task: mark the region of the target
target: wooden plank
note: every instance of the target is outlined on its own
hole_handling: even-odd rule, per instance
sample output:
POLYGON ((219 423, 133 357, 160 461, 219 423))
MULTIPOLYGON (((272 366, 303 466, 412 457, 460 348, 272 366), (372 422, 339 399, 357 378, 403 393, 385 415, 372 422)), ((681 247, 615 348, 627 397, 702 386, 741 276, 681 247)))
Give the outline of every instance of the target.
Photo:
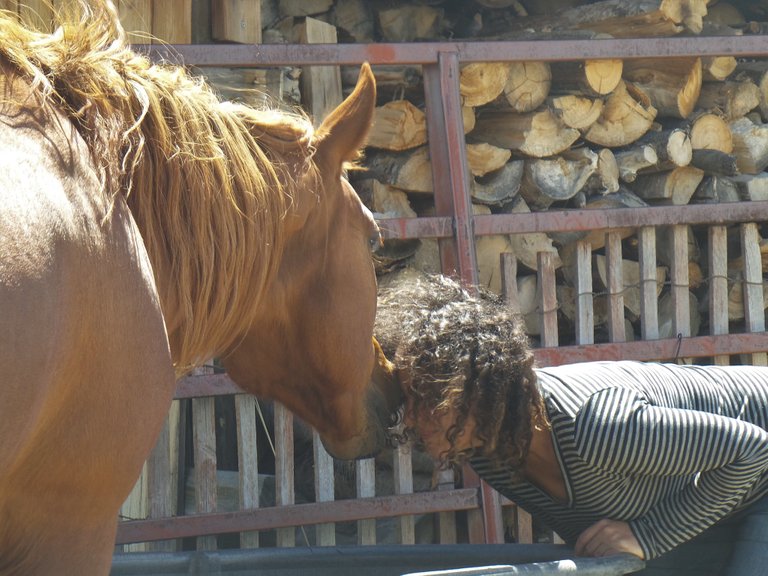
MULTIPOLYGON (((295 504, 295 486, 293 457, 294 447, 293 416, 291 412, 280 403, 274 402, 274 425, 276 501, 276 506, 289 506, 295 504)), ((282 547, 295 547, 295 532, 293 528, 282 528, 277 530, 277 546, 282 547)))
MULTIPOLYGON (((259 508, 260 488, 258 478, 258 453, 257 444, 256 397, 246 394, 240 394, 235 397, 235 405, 237 436, 240 509, 244 511, 259 508)), ((240 537, 240 548, 257 548, 259 544, 259 532, 241 532, 240 537)))
POLYGON ((221 41, 257 44, 262 42, 261 9, 261 3, 257 0, 211 0, 211 23, 213 39, 221 41))
MULTIPOLYGON (((213 397, 192 399, 193 441, 195 490, 196 509, 197 513, 215 512, 217 508, 216 442, 215 431, 215 406, 213 397)), ((217 545, 215 536, 202 536, 197 539, 197 548, 201 550, 215 550, 217 545)))
MULTIPOLYGON (((119 514, 120 521, 130 521, 144 519, 148 517, 148 498, 147 475, 147 464, 145 462, 140 475, 126 500, 122 505, 119 514)), ((121 547, 123 552, 144 552, 148 550, 147 543, 136 539, 135 543, 129 544, 125 544, 121 547)))
MULTIPOLYGON (((319 66, 310 66, 303 69, 300 81, 303 105, 310 113, 316 126, 343 100, 339 67, 319 66)), ((300 30, 299 42, 308 44, 319 43, 337 43, 337 32, 335 26, 307 16, 300 30)))
MULTIPOLYGON (((744 261, 744 295, 745 321, 749 332, 760 333, 765 331, 763 280, 762 261, 759 244, 760 239, 756 223, 746 223, 741 226, 741 244, 744 261)), ((768 355, 764 352, 757 352, 752 354, 752 364, 764 366, 768 364, 768 355)))
POLYGON ((152 34, 157 39, 155 42, 174 44, 189 44, 191 40, 191 20, 192 0, 176 0, 172 2, 155 0, 152 7, 152 34))
POLYGON ((520 307, 518 291, 516 279, 517 277, 517 259, 514 253, 500 253, 501 288, 503 297, 508 306, 519 313, 520 307))
POLYGON ((688 227, 684 225, 674 225, 672 229, 672 250, 671 283, 672 297, 674 305, 674 333, 683 337, 691 336, 691 324, 688 257, 688 227))
POLYGON ((543 347, 554 347, 558 346, 557 303, 556 290, 555 272, 553 252, 542 251, 537 254, 537 268, 538 284, 541 295, 541 343, 543 347))
POLYGON ((45 32, 51 32, 53 28, 54 13, 53 8, 50 2, 46 0, 25 0, 18 3, 18 10, 22 21, 27 25, 45 32))
MULTIPOLYGON (((174 401, 171 406, 156 444, 146 464, 148 507, 149 517, 156 518, 170 517, 176 515, 178 467, 179 411, 179 401, 174 401)), ((152 543, 147 550, 161 552, 174 552, 178 548, 175 540, 152 543)))
POLYGON ((638 232, 639 250, 641 309, 641 339, 646 340, 657 340, 659 335, 657 281, 656 238, 656 229, 650 226, 645 226, 640 228, 638 232))
MULTIPOLYGON (((456 517, 454 512, 440 512, 437 517, 438 525, 438 535, 440 544, 455 544, 457 541, 456 528, 456 517)), ((455 487, 455 481, 453 469, 447 469, 445 470, 439 470, 437 474, 437 491, 453 490, 455 487)))
MULTIPOLYGON (((708 261, 710 284, 708 305, 709 309, 709 315, 710 333, 714 335, 721 334, 727 334, 729 330, 728 305, 728 284, 727 226, 710 226, 708 232, 708 261)), ((714 365, 728 365, 730 360, 728 355, 718 355, 713 358, 714 365)))
MULTIPOLYGON (((325 502, 334 500, 334 467, 333 459, 324 447, 317 431, 313 430, 313 437, 315 497, 317 502, 325 502)), ((316 544, 320 546, 333 546, 336 544, 335 527, 334 523, 325 523, 316 526, 316 544)))
POLYGON ((152 0, 119 0, 118 6, 118 10, 120 21, 127 33, 129 42, 134 43, 150 43, 152 31, 152 0))
POLYGON ((624 287, 621 240, 620 234, 615 231, 609 231, 606 235, 606 261, 608 285, 608 323, 609 341, 614 342, 622 342, 626 341, 624 306, 624 287))
POLYGON ((594 343, 594 308, 592 274, 592 245, 588 242, 579 241, 576 246, 576 270, 577 278, 576 321, 577 326, 576 343, 582 345, 594 343))
MULTIPOLYGON (((356 494, 357 498, 367 498, 375 496, 375 461, 371 458, 356 461, 356 494)), ((363 519, 358 521, 357 527, 358 545, 376 545, 376 523, 375 519, 363 519)))
POLYGON ((18 0, 0 0, 0 9, 9 10, 7 11, 13 12, 18 14, 19 4, 18 0))
MULTIPOLYGON (((413 494, 413 472, 410 447, 405 449, 401 446, 397 446, 393 453, 393 464, 394 484, 395 494, 413 494)), ((398 528, 400 544, 415 544, 415 519, 413 515, 407 515, 399 518, 398 528)))

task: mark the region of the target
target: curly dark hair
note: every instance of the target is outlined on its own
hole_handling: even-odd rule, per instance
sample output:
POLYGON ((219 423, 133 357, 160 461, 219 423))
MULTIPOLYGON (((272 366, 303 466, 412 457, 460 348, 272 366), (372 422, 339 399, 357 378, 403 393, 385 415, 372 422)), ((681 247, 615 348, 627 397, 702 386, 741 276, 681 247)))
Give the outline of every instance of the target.
MULTIPOLYGON (((443 467, 460 464, 473 455, 484 456, 514 472, 523 470, 534 427, 549 427, 543 402, 537 386, 533 355, 520 318, 496 295, 480 290, 477 295, 471 294, 454 281, 445 277, 434 275, 415 278, 410 275, 380 290, 375 334, 388 357, 393 359, 398 371, 407 375, 408 389, 404 390, 412 414, 429 414, 433 416, 452 411, 456 418, 445 434, 451 448, 439 456, 443 467), (464 430, 467 419, 471 413, 476 423, 473 440, 478 440, 480 447, 469 453, 457 451, 455 443, 464 430)), ((415 430, 406 428, 399 440, 417 437, 415 430)))

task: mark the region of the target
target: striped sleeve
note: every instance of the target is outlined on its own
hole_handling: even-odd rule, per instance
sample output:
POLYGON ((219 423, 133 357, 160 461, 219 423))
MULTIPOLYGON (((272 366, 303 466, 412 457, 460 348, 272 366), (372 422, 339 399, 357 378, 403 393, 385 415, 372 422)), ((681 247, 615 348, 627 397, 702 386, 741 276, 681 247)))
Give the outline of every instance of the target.
POLYGON ((580 456, 590 465, 612 472, 629 475, 672 476, 692 475, 692 479, 683 490, 670 494, 630 524, 647 558, 653 558, 696 536, 732 511, 768 470, 768 432, 757 426, 736 419, 698 411, 653 406, 637 390, 609 388, 593 394, 577 415, 575 432, 576 448, 580 456))

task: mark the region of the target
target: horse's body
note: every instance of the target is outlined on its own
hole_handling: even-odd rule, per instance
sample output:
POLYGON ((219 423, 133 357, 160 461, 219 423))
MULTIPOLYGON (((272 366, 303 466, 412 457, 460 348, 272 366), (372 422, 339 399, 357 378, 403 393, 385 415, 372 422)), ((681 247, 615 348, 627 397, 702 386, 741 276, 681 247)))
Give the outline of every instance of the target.
POLYGON ((380 449, 390 412, 398 402, 372 340, 376 287, 368 243, 378 237, 375 224, 343 177, 343 163, 353 158, 366 135, 375 99, 373 80, 366 66, 354 94, 312 135, 305 120, 218 103, 208 90, 179 71, 155 67, 125 48, 111 7, 99 4, 77 25, 49 38, 20 27, 12 16, 0 12, 0 425, 0 574, 101 574, 109 571, 117 514, 157 436, 172 396, 176 374, 218 353, 232 376, 244 389, 279 400, 317 428, 330 451, 341 457, 359 457, 380 449))

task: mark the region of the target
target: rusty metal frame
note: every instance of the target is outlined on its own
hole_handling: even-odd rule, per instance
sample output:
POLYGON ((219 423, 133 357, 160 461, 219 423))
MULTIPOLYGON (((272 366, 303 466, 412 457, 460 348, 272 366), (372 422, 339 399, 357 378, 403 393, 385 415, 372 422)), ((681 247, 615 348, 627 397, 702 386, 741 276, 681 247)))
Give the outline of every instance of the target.
MULTIPOLYGON (((610 58, 622 59, 713 56, 726 55, 739 57, 768 56, 768 35, 729 37, 684 37, 629 39, 403 43, 398 44, 228 45, 139 45, 134 47, 155 59, 195 66, 256 67, 324 65, 356 65, 366 62, 378 65, 422 65, 437 216, 428 218, 380 220, 384 238, 438 238, 444 272, 455 274, 470 287, 478 282, 474 238, 479 235, 559 231, 581 231, 619 227, 682 224, 719 224, 768 219, 768 202, 741 204, 596 210, 575 210, 538 213, 473 216, 468 192, 470 179, 463 142, 462 116, 458 90, 458 74, 461 63, 497 61, 567 61, 610 58)), ((501 537, 493 520, 498 511, 487 486, 482 482, 478 489, 464 489, 415 495, 368 499, 166 519, 122 522, 118 529, 118 543, 177 538, 183 536, 232 532, 444 510, 483 509, 485 541, 498 542, 501 537)), ((768 334, 755 333, 536 349, 538 361, 544 365, 600 358, 653 359, 758 352, 768 350, 768 334)), ((177 398, 240 392, 226 374, 182 379, 177 390, 177 398)))

